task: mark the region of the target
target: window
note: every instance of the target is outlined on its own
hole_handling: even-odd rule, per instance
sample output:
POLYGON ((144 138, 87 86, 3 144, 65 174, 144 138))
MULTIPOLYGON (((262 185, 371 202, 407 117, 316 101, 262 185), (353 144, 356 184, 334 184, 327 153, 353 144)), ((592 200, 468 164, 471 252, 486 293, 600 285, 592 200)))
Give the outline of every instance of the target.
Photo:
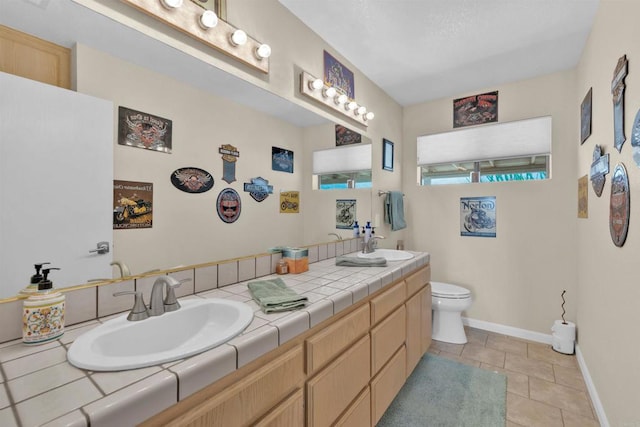
POLYGON ((371 144, 360 144, 315 151, 313 153, 313 163, 314 189, 326 190, 335 189, 360 188, 371 188, 371 144))
POLYGON ((482 126, 444 133, 418 137, 417 145, 418 155, 418 173, 420 185, 434 185, 479 182, 495 182, 550 179, 551 125, 551 116, 482 126))

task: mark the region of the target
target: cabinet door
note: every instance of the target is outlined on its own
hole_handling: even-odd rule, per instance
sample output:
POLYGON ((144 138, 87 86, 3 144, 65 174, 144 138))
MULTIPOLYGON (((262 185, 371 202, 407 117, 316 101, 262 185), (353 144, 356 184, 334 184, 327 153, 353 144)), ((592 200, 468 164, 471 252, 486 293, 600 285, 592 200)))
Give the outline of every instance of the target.
POLYGON ((406 310, 404 306, 401 306, 371 330, 371 340, 372 352, 371 356, 372 376, 376 374, 387 362, 400 346, 405 342, 406 336, 406 310))
POLYGON ((389 362, 371 382, 371 395, 372 425, 375 425, 380 419, 397 394, 405 383, 406 361, 406 347, 402 346, 389 362))
POLYGON ((289 397, 255 425, 255 427, 298 427, 304 425, 304 399, 303 390, 300 389, 289 397))
POLYGON ((422 319, 421 323, 422 327, 422 334, 421 338, 422 342, 422 355, 427 351, 431 344, 432 338, 432 301, 431 286, 429 283, 428 286, 423 289, 421 293, 422 307, 422 313, 421 311, 422 319))
POLYGON ((371 413, 370 390, 368 386, 365 389, 351 406, 335 424, 335 427, 371 427, 371 413))
POLYGON ((338 358, 321 371, 313 378, 307 382, 307 421, 309 427, 321 427, 331 425, 367 385, 370 378, 370 337, 366 335, 338 358))
POLYGON ((406 341, 407 355, 407 371, 406 376, 408 377, 420 360, 423 354, 423 317, 422 313, 423 307, 423 294, 421 292, 408 299, 405 305, 406 309, 407 337, 406 341))

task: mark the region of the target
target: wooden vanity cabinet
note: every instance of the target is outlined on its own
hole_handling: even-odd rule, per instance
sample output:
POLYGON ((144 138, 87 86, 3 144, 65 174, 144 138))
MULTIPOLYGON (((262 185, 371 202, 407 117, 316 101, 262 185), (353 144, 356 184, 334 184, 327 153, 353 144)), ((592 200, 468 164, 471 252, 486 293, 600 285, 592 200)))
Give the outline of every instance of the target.
POLYGON ((298 389, 298 390, 253 426, 256 427, 298 427, 304 425, 304 419, 305 415, 304 410, 304 394, 302 389, 298 389))
POLYGON ((432 321, 431 304, 431 286, 425 286, 414 295, 408 299, 405 305, 406 309, 406 336, 407 358, 407 370, 406 377, 410 375, 424 354, 428 349, 431 343, 431 334, 432 330, 431 325, 432 321))

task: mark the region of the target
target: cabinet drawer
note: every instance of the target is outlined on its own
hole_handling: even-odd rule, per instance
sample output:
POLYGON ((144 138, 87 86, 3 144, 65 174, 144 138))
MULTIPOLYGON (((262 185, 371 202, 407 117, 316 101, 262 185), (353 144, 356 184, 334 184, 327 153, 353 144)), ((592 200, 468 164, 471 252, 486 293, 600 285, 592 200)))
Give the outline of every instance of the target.
POLYGON ((370 323, 370 309, 368 304, 366 304, 313 336, 306 341, 307 359, 307 373, 311 374, 323 366, 354 342, 358 338, 364 335, 368 331, 370 323))
POLYGON ((335 427, 371 427, 371 412, 370 391, 368 385, 365 389, 343 415, 335 424, 335 427))
POLYGON ((406 367, 405 365, 406 357, 406 350, 404 346, 392 357, 390 361, 382 370, 371 382, 371 395, 372 425, 376 425, 397 394, 404 384, 406 367))
POLYGON ((426 284, 430 281, 431 271, 430 266, 428 265, 405 279, 407 286, 407 294, 409 297, 413 295, 418 291, 426 284))
POLYGON ((255 427, 298 427, 304 425, 304 401, 303 390, 301 388, 279 405, 259 422, 255 424, 255 427))
POLYGON ((307 382, 307 423, 309 427, 330 426, 336 419, 351 403, 369 382, 370 376, 370 337, 366 335, 337 359, 322 370, 312 379, 307 382))
POLYGON ((404 305, 396 310, 378 325, 371 330, 371 341, 372 353, 371 358, 372 372, 372 376, 380 370, 396 351, 404 342, 406 338, 406 309, 404 305))
POLYGON ((405 281, 402 281, 371 300, 371 323, 372 325, 383 319, 397 307, 404 303, 406 296, 406 286, 405 281))

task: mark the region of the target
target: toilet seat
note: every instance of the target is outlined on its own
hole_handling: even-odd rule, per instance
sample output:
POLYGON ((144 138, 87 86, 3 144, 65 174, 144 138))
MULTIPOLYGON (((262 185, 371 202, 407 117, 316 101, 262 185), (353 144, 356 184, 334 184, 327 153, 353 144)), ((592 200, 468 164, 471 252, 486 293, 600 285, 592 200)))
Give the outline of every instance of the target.
POLYGON ((449 299, 465 299, 471 297, 471 293, 469 290, 462 287, 446 283, 440 282, 431 282, 432 295, 433 297, 449 299))

